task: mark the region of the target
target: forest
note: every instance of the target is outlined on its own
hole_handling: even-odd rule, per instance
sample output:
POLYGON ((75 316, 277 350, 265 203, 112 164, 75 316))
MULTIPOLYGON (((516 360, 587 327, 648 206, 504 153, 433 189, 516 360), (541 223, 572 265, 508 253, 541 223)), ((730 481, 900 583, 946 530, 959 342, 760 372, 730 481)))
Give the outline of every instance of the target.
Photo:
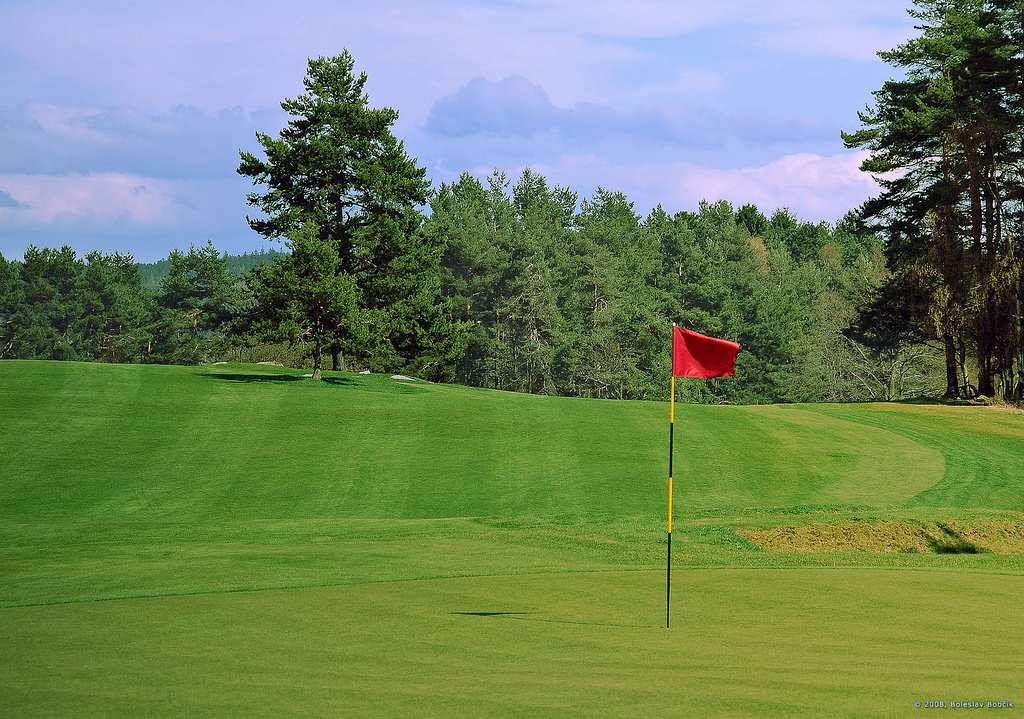
POLYGON ((666 392, 671 323, 742 343, 735 380, 682 384, 685 401, 739 403, 892 400, 932 397, 1019 400, 1024 390, 1024 17, 1019 2, 920 0, 913 11, 920 34, 881 56, 896 70, 843 138, 848 147, 869 151, 862 168, 879 181, 879 194, 835 223, 805 222, 790 212, 710 200, 691 210, 668 212, 660 206, 643 215, 625 194, 601 187, 587 198, 528 169, 512 179, 498 170, 482 180, 468 173, 435 187, 392 130, 398 111, 372 106, 350 53, 309 60, 303 93, 280 104, 291 119, 277 135, 258 134, 261 153, 240 152, 238 173, 252 182, 250 225, 261 237, 280 242, 282 251, 241 260, 225 256, 211 243, 173 252, 155 268, 139 266, 131 255, 29 247, 21 258, 0 259, 0 357, 157 363, 272 362, 311 368, 316 379, 324 368, 414 374, 425 379, 522 392, 616 399, 661 399, 666 392))

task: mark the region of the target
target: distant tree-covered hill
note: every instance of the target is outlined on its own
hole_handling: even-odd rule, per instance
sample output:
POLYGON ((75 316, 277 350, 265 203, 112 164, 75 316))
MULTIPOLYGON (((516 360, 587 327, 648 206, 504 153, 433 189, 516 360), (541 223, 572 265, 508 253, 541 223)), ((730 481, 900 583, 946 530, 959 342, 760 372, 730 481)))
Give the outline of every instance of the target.
MULTIPOLYGON (((235 276, 240 276, 254 267, 270 263, 277 256, 283 254, 280 250, 269 250, 255 251, 237 255, 225 255, 228 271, 235 276)), ((158 288, 161 279, 168 274, 170 266, 169 260, 165 258, 155 262, 138 264, 139 273, 143 284, 147 289, 154 290, 158 288)))

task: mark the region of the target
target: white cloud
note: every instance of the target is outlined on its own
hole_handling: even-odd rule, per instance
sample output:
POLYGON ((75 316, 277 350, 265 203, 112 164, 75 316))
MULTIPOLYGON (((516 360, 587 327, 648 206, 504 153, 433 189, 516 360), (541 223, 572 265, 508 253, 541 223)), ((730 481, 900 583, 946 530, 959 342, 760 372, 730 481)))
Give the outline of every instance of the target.
POLYGON ((0 188, 21 205, 14 208, 0 208, 0 230, 45 226, 64 228, 123 225, 132 227, 163 228, 180 221, 182 212, 187 210, 175 197, 174 182, 118 173, 99 173, 79 175, 0 175, 0 188))
POLYGON ((739 204, 751 202, 765 209, 789 207, 802 216, 818 219, 836 219, 877 192, 879 188, 872 178, 858 169, 867 155, 863 151, 828 156, 806 153, 788 155, 761 166, 724 170, 708 170, 697 168, 686 168, 674 186, 675 195, 686 203, 697 200, 725 198, 739 204))
POLYGON ((639 107, 624 110, 611 105, 592 103, 579 103, 571 107, 558 107, 551 102, 544 88, 522 77, 509 77, 496 83, 477 77, 452 94, 441 98, 434 106, 425 127, 428 132, 447 137, 465 137, 477 134, 489 134, 498 137, 532 137, 549 133, 557 135, 563 147, 590 145, 616 137, 641 138, 647 145, 656 146, 661 144, 691 147, 719 147, 732 140, 749 144, 769 144, 832 139, 839 133, 819 118, 802 114, 775 116, 768 113, 728 113, 708 106, 694 105, 681 108, 639 107))
POLYGON ((62 138, 108 145, 113 139, 88 126, 88 120, 101 114, 101 110, 95 108, 68 106, 36 102, 29 105, 27 109, 27 114, 38 126, 44 132, 62 138))
POLYGON ((233 176, 238 163, 238 149, 254 149, 256 128, 273 131, 280 122, 280 112, 250 113, 234 107, 210 114, 189 106, 177 106, 166 110, 145 112, 129 107, 84 107, 51 103, 31 103, 13 108, 0 108, 0 126, 5 130, 3 140, 7 145, 0 154, 0 174, 62 175, 72 173, 116 173, 169 178, 208 178, 233 176))
POLYGON ((614 164, 592 155, 565 155, 554 163, 535 167, 554 182, 591 190, 598 185, 622 191, 637 202, 638 211, 646 211, 660 202, 668 211, 692 210, 703 200, 716 201, 724 198, 736 205, 752 202, 767 214, 779 208, 788 207, 804 219, 835 221, 877 192, 878 187, 872 178, 858 169, 865 156, 862 151, 832 155, 802 153, 787 155, 764 165, 731 169, 715 169, 679 162, 662 163, 614 164))
POLYGON ((235 253, 269 245, 247 226, 244 195, 247 185, 243 178, 173 180, 129 173, 104 172, 39 175, 0 174, 0 195, 10 199, 0 203, 0 251, 7 256, 19 256, 28 244, 47 246, 69 244, 84 252, 93 249, 130 251, 141 260, 164 257, 170 248, 213 240, 219 248, 235 253))

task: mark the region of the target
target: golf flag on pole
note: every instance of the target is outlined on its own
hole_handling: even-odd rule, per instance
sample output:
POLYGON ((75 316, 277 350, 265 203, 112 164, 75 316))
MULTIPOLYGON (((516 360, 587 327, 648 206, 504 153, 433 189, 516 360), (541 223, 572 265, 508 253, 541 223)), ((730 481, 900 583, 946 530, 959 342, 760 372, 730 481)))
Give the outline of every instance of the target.
POLYGON ((667 554, 666 577, 666 629, 670 626, 672 522, 673 480, 673 457, 675 406, 675 377, 708 378, 734 376, 736 356, 741 346, 731 341, 707 336, 676 326, 673 322, 673 350, 672 373, 670 383, 670 405, 669 409, 670 429, 667 499, 667 554))
POLYGON ((731 341, 707 336, 688 329, 674 326, 673 339, 673 377, 710 378, 714 377, 735 376, 735 359, 741 345, 731 341))

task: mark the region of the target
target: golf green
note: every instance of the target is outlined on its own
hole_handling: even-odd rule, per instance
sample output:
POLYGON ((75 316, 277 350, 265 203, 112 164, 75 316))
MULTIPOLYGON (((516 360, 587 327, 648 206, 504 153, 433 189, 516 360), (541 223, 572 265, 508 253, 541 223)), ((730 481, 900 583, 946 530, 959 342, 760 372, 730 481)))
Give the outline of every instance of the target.
POLYGON ((1015 620, 1024 577, 951 572, 802 569, 786 570, 712 569, 681 572, 676 587, 676 625, 667 632, 658 622, 661 572, 585 572, 370 583, 346 587, 197 595, 4 610, 0 634, 9 655, 0 670, 3 713, 148 715, 473 716, 896 716, 912 713, 915 700, 1017 699, 1024 670, 1024 623, 1015 620))

